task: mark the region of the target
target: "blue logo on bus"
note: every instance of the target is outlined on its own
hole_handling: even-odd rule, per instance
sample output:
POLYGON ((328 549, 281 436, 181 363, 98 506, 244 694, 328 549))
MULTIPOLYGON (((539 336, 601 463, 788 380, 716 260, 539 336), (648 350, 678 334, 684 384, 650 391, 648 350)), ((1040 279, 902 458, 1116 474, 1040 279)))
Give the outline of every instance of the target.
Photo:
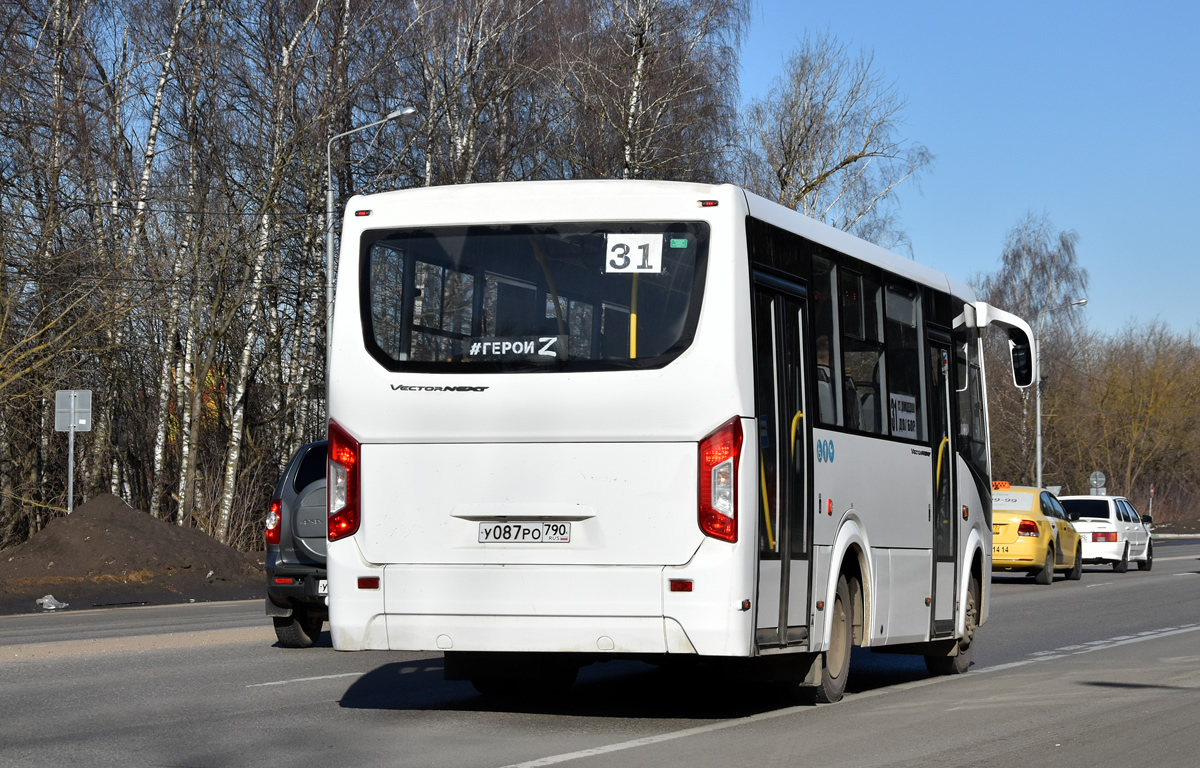
POLYGON ((817 461, 823 463, 833 463, 835 454, 835 448, 833 440, 816 440, 816 449, 817 461))

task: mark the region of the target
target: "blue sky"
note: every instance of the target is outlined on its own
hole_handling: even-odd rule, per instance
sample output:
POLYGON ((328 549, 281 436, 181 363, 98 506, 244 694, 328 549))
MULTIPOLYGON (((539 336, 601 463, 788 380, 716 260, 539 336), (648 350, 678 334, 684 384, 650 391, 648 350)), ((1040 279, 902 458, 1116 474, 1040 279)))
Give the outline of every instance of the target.
POLYGON ((1185 2, 1070 2, 1014 0, 998 3, 855 0, 753 0, 750 32, 741 52, 742 100, 763 96, 804 34, 828 32, 853 49, 873 50, 875 67, 908 99, 902 135, 927 146, 937 158, 919 185, 901 187, 901 224, 911 238, 914 258, 964 280, 997 269, 1006 233, 1029 211, 1048 215, 1056 231, 1072 229, 1079 233, 1078 256, 1090 275, 1089 304, 1080 310, 1091 328, 1109 335, 1159 319, 1177 333, 1200 330, 1200 52, 1200 4, 1185 2))

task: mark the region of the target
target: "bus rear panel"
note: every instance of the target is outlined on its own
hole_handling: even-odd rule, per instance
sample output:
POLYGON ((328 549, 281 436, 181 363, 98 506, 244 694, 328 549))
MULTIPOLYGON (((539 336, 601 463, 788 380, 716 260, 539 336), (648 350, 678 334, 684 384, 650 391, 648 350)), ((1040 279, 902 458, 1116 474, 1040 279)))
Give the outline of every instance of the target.
MULTIPOLYGON (((670 191, 597 182, 586 197, 563 195, 553 182, 499 197, 485 186, 356 197, 344 232, 330 380, 331 439, 342 434, 351 471, 331 463, 330 622, 336 649, 749 656, 753 631, 745 602, 753 598, 752 536, 715 538, 700 527, 700 453, 706 438, 732 419, 753 435, 748 349, 749 327, 732 321, 748 301, 737 221, 745 199, 736 189, 670 185, 670 191)), ((735 488, 727 463, 720 492, 735 488)))

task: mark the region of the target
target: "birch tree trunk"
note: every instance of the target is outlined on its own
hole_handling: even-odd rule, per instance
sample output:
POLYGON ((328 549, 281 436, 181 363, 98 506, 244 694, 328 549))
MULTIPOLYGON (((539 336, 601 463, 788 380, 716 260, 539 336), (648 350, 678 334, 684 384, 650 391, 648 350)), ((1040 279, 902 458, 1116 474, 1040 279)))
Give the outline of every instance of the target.
MULTIPOLYGON (((192 0, 180 0, 170 31, 155 85, 147 128, 146 144, 143 153, 134 202, 134 212, 122 264, 133 265, 140 251, 149 202, 149 187, 157 151, 157 141, 161 126, 164 97, 177 51, 184 22, 192 5, 192 0)), ((96 429, 94 447, 97 470, 101 464, 98 459, 108 452, 119 374, 111 370, 106 377, 105 391, 100 393, 101 408, 94 424, 96 429)), ((125 322, 123 317, 108 331, 113 349, 120 349, 123 345, 125 322)), ((118 283, 119 307, 128 305, 128 293, 124 283, 118 283)), ((119 495, 121 491, 114 457, 114 469, 110 485, 112 493, 119 495)), ((208 0, 200 0, 203 5, 208 0)))
MULTIPOLYGON (((274 226, 274 212, 278 204, 277 196, 285 170, 284 145, 284 115, 293 51, 323 7, 323 2, 318 0, 282 52, 278 67, 273 70, 274 81, 272 86, 269 165, 265 182, 255 250, 252 283, 247 302, 252 318, 259 313, 262 296, 262 286, 266 259, 273 240, 274 226)), ((245 424, 245 400, 249 384, 251 355, 258 341, 255 323, 251 323, 239 360, 226 454, 220 508, 215 534, 218 541, 227 543, 245 424)))
MULTIPOLYGON (((184 285, 180 278, 190 255, 197 249, 200 234, 196 229, 196 210, 202 209, 203 201, 197 193, 200 173, 198 156, 196 121, 197 107, 201 78, 197 72, 193 77, 187 92, 187 115, 190 123, 184 131, 189 140, 187 150, 188 171, 187 192, 188 208, 183 221, 183 237, 172 265, 166 290, 168 294, 167 323, 159 379, 157 426, 154 445, 149 513, 159 517, 165 483, 162 476, 165 462, 167 433, 171 415, 169 407, 172 388, 170 373, 175 364, 174 348, 183 300, 184 285)), ((198 11, 199 30, 207 25, 207 0, 200 0, 198 11)), ((178 377, 174 381, 175 391, 181 393, 186 391, 178 377)), ((194 334, 189 327, 188 334, 189 346, 194 334)), ((198 258, 191 258, 190 263, 194 266, 198 264, 198 258)))

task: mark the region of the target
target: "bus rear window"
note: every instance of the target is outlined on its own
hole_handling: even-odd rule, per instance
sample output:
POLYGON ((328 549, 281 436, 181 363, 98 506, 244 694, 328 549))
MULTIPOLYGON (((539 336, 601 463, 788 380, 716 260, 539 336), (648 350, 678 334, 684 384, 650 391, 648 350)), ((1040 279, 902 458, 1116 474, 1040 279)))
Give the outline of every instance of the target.
POLYGON ((643 222, 451 227, 369 232, 364 235, 360 274, 364 341, 370 354, 388 370, 454 372, 597 370, 660 367, 673 359, 691 343, 698 317, 707 255, 708 225, 701 222, 643 222))

